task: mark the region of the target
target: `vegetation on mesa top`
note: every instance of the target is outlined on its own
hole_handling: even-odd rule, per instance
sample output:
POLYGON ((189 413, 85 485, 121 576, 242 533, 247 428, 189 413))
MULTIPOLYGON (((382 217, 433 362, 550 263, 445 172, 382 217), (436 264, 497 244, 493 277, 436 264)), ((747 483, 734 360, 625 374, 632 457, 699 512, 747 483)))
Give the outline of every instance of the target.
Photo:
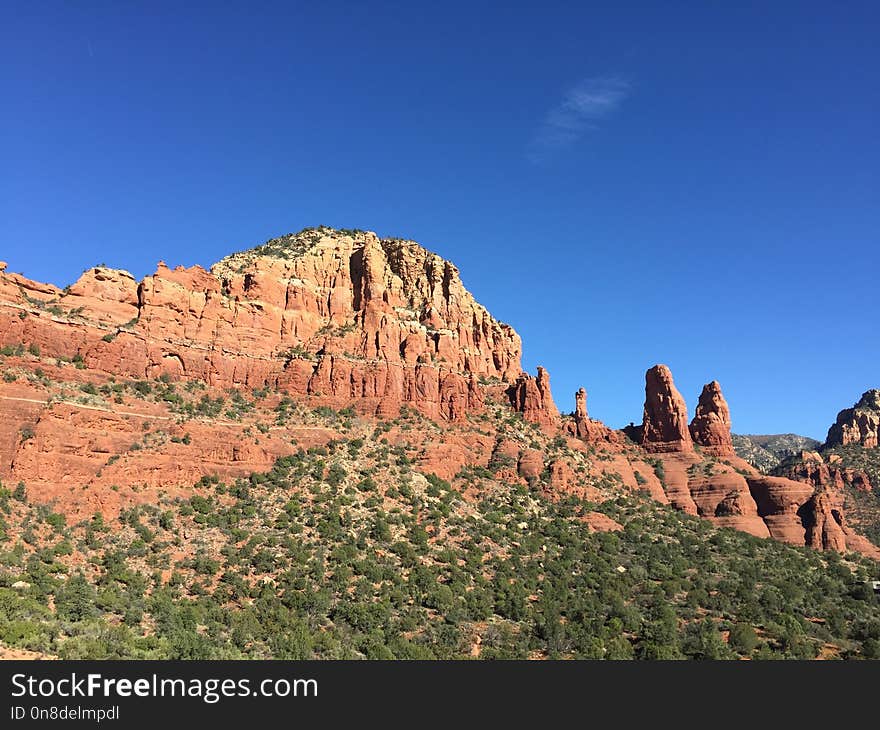
POLYGON ((296 233, 289 233, 279 237, 271 239, 262 244, 243 252, 264 256, 272 256, 280 258, 295 258, 305 253, 315 247, 322 237, 333 234, 337 234, 351 236, 362 235, 366 232, 358 229, 343 229, 339 230, 324 226, 308 227, 296 233))
POLYGON ((368 232, 361 229, 335 229, 331 227, 322 225, 314 227, 309 227, 274 238, 252 248, 231 254, 222 261, 239 257, 267 256, 285 259, 295 259, 315 248, 322 238, 329 236, 348 236, 356 239, 364 236, 368 232))
MULTIPOLYGON (((362 229, 337 229, 322 225, 314 227, 309 227, 268 240, 262 244, 226 256, 214 266, 227 266, 239 272, 243 270, 244 266, 255 258, 263 256, 289 260, 298 258, 315 249, 324 237, 349 237, 356 240, 363 239, 369 231, 362 229)), ((379 238, 383 244, 407 244, 422 247, 410 239, 392 236, 379 238)))

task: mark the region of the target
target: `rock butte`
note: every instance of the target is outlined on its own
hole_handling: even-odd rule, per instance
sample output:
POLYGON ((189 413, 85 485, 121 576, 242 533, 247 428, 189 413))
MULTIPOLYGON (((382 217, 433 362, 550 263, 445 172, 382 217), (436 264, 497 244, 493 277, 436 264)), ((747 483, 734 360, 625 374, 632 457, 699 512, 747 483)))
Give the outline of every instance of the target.
POLYGON ((856 444, 868 448, 877 448, 880 441, 880 390, 874 389, 864 393, 856 404, 851 408, 842 410, 838 415, 835 423, 830 427, 826 441, 826 446, 847 445, 856 444))
MULTIPOLYGON (((534 377, 521 371, 521 339, 511 327, 494 319, 465 289, 455 266, 411 241, 322 228, 289 235, 221 260, 209 269, 160 266, 140 282, 126 272, 102 267, 91 268, 65 290, 11 273, 0 262, 0 346, 26 344, 41 355, 40 368, 60 380, 81 381, 119 377, 202 381, 212 388, 267 388, 314 405, 353 407, 366 416, 396 417, 405 404, 446 425, 443 438, 426 438, 418 469, 449 479, 465 465, 498 465, 497 477, 532 484, 544 473, 550 494, 575 493, 592 500, 602 497, 564 456, 491 435, 491 424, 472 425, 468 417, 484 415, 486 401, 504 402, 549 436, 558 436, 583 454, 599 451, 586 476, 611 476, 625 488, 647 490, 653 498, 723 526, 818 549, 855 550, 880 558, 880 550, 846 526, 840 492, 831 485, 764 476, 732 453, 729 409, 717 381, 704 386, 693 421, 666 365, 648 369, 642 426, 619 432, 588 416, 584 388, 575 395, 575 414, 564 418, 556 408, 544 367, 534 377), (46 364, 48 358, 78 359, 83 370, 46 364)), ((158 490, 181 493, 202 476, 216 474, 224 478, 267 469, 278 456, 291 452, 290 435, 301 445, 325 443, 338 435, 331 430, 290 427, 286 432, 269 432, 256 444, 241 439, 241 424, 189 420, 185 427, 199 442, 197 454, 172 440, 148 454, 130 451, 111 464, 108 455, 125 451, 144 420, 163 418, 171 435, 182 436, 184 428, 159 403, 133 402, 115 410, 48 401, 35 383, 0 383, 0 479, 25 481, 32 496, 79 514, 114 513, 127 504, 152 500, 158 490)), ((876 444, 876 427, 859 416, 838 421, 843 438, 876 444)), ((618 529, 592 512, 587 518, 598 529, 618 529)))
POLYGON ((721 391, 720 385, 716 380, 704 386, 699 399, 695 416, 690 425, 689 429, 694 442, 702 445, 705 452, 720 457, 730 457, 735 455, 730 429, 730 413, 728 405, 721 391))
POLYGON ((693 450, 692 440, 688 426, 688 416, 685 401, 674 385, 672 374, 666 365, 656 365, 648 370, 646 374, 645 402, 641 435, 641 445, 649 452, 680 452, 687 453, 693 450))
MULTIPOLYGON (((493 319, 462 285, 456 267, 412 242, 378 238, 373 234, 336 235, 326 230, 310 235, 277 240, 261 248, 229 256, 207 271, 199 267, 170 269, 162 262, 155 273, 138 282, 126 272, 104 268, 91 269, 65 291, 5 273, 0 281, 4 340, 34 343, 50 356, 81 356, 89 370, 147 379, 160 376, 201 380, 215 387, 270 387, 292 395, 311 396, 331 406, 356 404, 364 413, 396 414, 401 404, 411 404, 429 417, 455 421, 481 408, 479 378, 511 383, 520 378, 521 340, 512 328, 493 319), (79 310, 81 317, 18 317, 19 310, 33 310, 32 300, 50 300, 62 311, 79 310)), ((525 416, 543 419, 544 400, 552 407, 549 390, 535 403, 524 397, 525 416)))

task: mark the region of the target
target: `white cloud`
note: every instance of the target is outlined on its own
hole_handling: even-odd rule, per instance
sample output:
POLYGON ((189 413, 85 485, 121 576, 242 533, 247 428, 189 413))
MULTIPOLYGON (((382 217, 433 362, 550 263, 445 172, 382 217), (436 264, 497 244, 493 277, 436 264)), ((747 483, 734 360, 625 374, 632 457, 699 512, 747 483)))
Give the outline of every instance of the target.
POLYGON ((595 128, 598 121, 611 115, 629 94, 630 83, 617 75, 584 79, 566 92, 561 102, 548 112, 528 147, 527 152, 528 159, 533 162, 542 162, 555 154, 572 146, 587 132, 595 128))

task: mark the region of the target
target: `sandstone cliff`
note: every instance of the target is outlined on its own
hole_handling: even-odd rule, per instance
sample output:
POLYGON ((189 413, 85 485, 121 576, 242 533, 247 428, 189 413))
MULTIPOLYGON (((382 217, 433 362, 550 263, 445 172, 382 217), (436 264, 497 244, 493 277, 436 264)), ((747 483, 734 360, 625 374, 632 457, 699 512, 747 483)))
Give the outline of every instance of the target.
POLYGON ((537 377, 533 378, 526 373, 522 373, 508 390, 510 401, 515 410, 522 413, 525 419, 545 427, 552 427, 558 425, 559 413, 553 401, 550 388, 549 375, 544 368, 538 366, 537 377))
MULTIPOLYGON (((0 271, 0 328, 4 341, 28 343, 49 355, 81 359, 90 370, 147 379, 160 376, 201 380, 215 387, 269 387, 336 406, 351 405, 382 415, 396 415, 401 405, 409 403, 431 417, 457 421, 483 406, 479 379, 498 379, 511 384, 521 377, 521 340, 512 328, 494 319, 465 289, 455 266, 411 241, 377 238, 373 233, 316 229, 279 238, 255 249, 227 257, 207 271, 199 267, 170 269, 161 262, 156 273, 139 282, 126 272, 102 268, 89 269, 75 284, 63 291, 0 271)), ((526 416, 549 422, 555 413, 545 371, 535 381, 525 381, 518 401, 526 416)))
POLYGON ((855 444, 868 448, 876 448, 880 439, 880 390, 873 389, 864 393, 859 400, 853 407, 842 410, 838 415, 835 423, 830 427, 826 441, 826 447, 851 445, 855 444))

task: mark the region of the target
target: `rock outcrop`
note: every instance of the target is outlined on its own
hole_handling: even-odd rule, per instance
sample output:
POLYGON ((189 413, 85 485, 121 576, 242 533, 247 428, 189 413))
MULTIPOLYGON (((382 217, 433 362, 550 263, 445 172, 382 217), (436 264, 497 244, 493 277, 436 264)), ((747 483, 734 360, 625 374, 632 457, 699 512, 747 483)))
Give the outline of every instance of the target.
POLYGON ((694 449, 688 425, 688 415, 685 401, 674 385, 672 374, 666 365, 656 365, 648 370, 646 374, 645 402, 641 435, 641 444, 649 452, 689 452, 694 449))
POLYGON ((526 373, 521 373, 508 391, 509 398, 514 409, 522 414, 524 419, 545 427, 553 427, 559 422, 559 413, 554 403, 550 388, 549 375, 545 369, 539 366, 536 377, 532 377, 526 373))
POLYGON ((670 504, 685 512, 703 517, 721 526, 730 527, 761 537, 771 537, 790 544, 843 551, 851 548, 872 556, 879 551, 845 524, 843 491, 828 488, 837 481, 851 483, 852 474, 836 471, 817 454, 818 463, 810 459, 810 470, 792 475, 797 479, 764 475, 735 455, 730 430, 730 412, 717 381, 704 385, 694 417, 688 429, 686 405, 675 386, 668 368, 659 364, 646 373, 646 398, 643 424, 640 430, 629 429, 630 434, 638 434, 645 450, 654 453, 662 466, 662 487, 670 504), (693 444, 700 446, 699 452, 694 451, 693 444))
POLYGON ((139 283, 128 273, 100 267, 90 270, 65 291, 0 271, 0 328, 4 342, 28 343, 55 357, 80 358, 89 369, 129 377, 198 379, 217 387, 271 387, 336 407, 351 406, 384 416, 395 416, 403 404, 412 405, 430 417, 456 421, 483 407, 479 378, 519 384, 519 401, 527 418, 550 424, 555 412, 545 370, 533 382, 520 378, 520 338, 512 328, 495 320, 464 287, 455 266, 411 241, 377 238, 373 233, 318 229, 278 238, 260 247, 225 258, 207 271, 199 267, 170 269, 161 262, 156 272, 139 283))
POLYGON ((864 393, 859 400, 853 407, 842 410, 838 415, 835 423, 830 427, 826 441, 825 447, 856 445, 868 448, 877 448, 880 441, 880 390, 874 388, 864 393))
POLYGON ((743 476, 733 471, 727 471, 713 476, 698 476, 688 481, 688 491, 698 509, 697 514, 721 526, 730 527, 744 531, 759 537, 769 537, 770 533, 766 523, 758 511, 758 507, 751 493, 749 484, 743 476))
POLYGON ((588 416, 586 404, 587 395, 586 390, 582 387, 575 393, 575 410, 571 420, 566 421, 564 428, 565 433, 588 443, 600 443, 617 445, 621 443, 620 435, 600 421, 592 419, 588 416))
POLYGON ((843 466, 839 455, 832 453, 826 456, 814 451, 804 451, 799 454, 785 461, 774 470, 774 474, 810 484, 816 488, 825 487, 837 490, 843 490, 850 486, 862 492, 872 492, 873 486, 869 475, 863 471, 843 466))
POLYGON ((847 549, 847 538, 844 530, 843 513, 841 507, 842 500, 837 500, 830 492, 823 490, 815 493, 801 510, 801 517, 805 530, 805 544, 816 549, 843 551, 847 549))
POLYGON ((704 452, 721 457, 735 456, 730 429, 731 424, 729 407, 721 391, 720 383, 713 381, 704 386, 699 398, 695 416, 690 425, 690 432, 693 442, 703 447, 704 452))

